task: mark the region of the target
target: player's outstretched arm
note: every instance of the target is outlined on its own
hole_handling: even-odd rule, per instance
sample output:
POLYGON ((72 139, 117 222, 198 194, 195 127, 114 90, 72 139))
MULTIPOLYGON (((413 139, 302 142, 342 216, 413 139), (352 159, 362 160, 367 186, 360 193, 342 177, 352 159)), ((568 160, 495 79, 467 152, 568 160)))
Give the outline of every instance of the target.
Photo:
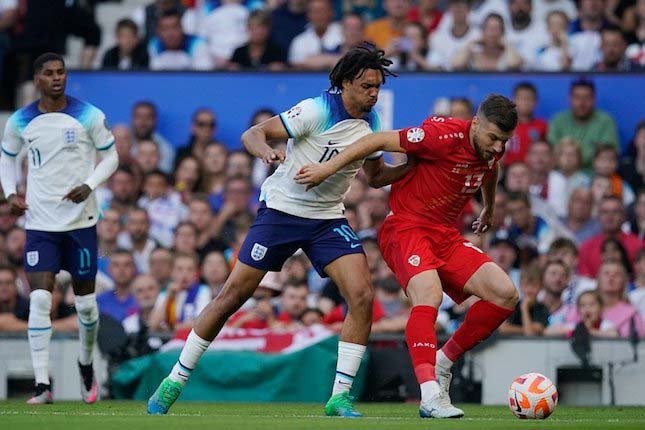
POLYGON ((274 140, 285 140, 290 137, 286 129, 279 116, 275 116, 246 130, 241 137, 242 143, 246 150, 255 157, 262 159, 265 164, 269 164, 273 162, 282 163, 285 159, 285 155, 284 151, 274 149, 269 146, 267 141, 274 140))
POLYGON ((415 163, 413 158, 409 158, 408 162, 395 165, 389 165, 384 162, 383 157, 380 157, 375 160, 366 160, 363 166, 363 169, 366 175, 369 186, 373 188, 380 188, 384 186, 392 184, 400 179, 408 173, 415 163))
POLYGON ((300 184, 307 185, 307 189, 317 186, 330 176, 345 166, 355 161, 364 159, 369 155, 375 152, 381 151, 396 152, 406 152, 399 144, 399 131, 387 131, 383 132, 373 133, 365 136, 353 143, 340 153, 326 162, 318 164, 310 164, 303 166, 295 177, 295 181, 300 184))

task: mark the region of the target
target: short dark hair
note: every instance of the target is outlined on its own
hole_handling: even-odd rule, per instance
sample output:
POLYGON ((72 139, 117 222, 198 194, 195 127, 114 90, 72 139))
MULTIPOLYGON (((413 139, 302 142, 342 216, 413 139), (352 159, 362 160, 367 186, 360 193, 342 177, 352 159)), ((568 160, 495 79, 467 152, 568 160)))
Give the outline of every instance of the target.
MULTIPOLYGON (((144 175, 144 182, 149 178, 154 176, 161 177, 165 180, 166 184, 170 184, 173 182, 172 181, 168 174, 167 174, 159 169, 153 169, 144 175)), ((150 141, 152 142, 156 144, 154 141, 150 141)))
POLYGON ((530 200, 528 194, 524 192, 514 191, 508 193, 508 202, 519 201, 523 202, 528 207, 530 207, 530 200))
POLYGON ((579 252, 575 242, 568 238, 563 237, 559 237, 553 241, 549 247, 547 254, 552 254, 559 251, 564 250, 569 250, 577 256, 579 252))
POLYGON ((127 164, 120 164, 117 168, 115 172, 115 173, 120 172, 126 173, 127 174, 132 177, 135 177, 135 173, 131 166, 127 164))
POLYGON ((580 77, 572 81, 572 82, 570 86, 570 93, 572 93, 575 89, 579 87, 583 87, 589 89, 595 96, 595 84, 590 80, 584 77, 580 77))
POLYGON ((606 143, 601 143, 597 145, 595 150, 594 153, 593 159, 596 159, 601 153, 606 152, 612 152, 618 160, 619 154, 617 149, 612 143, 608 143, 604 142, 606 143))
POLYGON ((271 14, 267 11, 261 9, 257 9, 252 11, 249 15, 247 23, 252 20, 257 21, 261 25, 268 27, 272 27, 272 18, 271 14))
POLYGON ((138 25, 133 20, 128 18, 125 18, 118 21, 116 26, 116 30, 117 32, 123 29, 128 29, 132 31, 136 34, 138 34, 138 25))
POLYGON ((133 105, 132 112, 134 112, 141 107, 149 109, 152 111, 154 116, 156 117, 158 113, 157 110, 156 106, 153 102, 146 100, 140 100, 142 101, 138 101, 133 105))
POLYGON ((175 17, 179 19, 181 21, 182 14, 180 10, 176 8, 170 8, 166 10, 165 10, 159 15, 159 19, 158 23, 164 18, 175 17))
POLYGON ((453 97, 449 99, 451 103, 461 103, 467 106, 470 113, 472 114, 473 108, 473 102, 467 97, 453 97))
POLYGON ((513 93, 514 97, 520 90, 527 90, 533 93, 534 97, 538 98, 537 97, 537 90, 535 86, 535 85, 530 82, 526 81, 522 81, 517 84, 514 88, 513 93))
POLYGON ((486 97, 479 107, 477 113, 478 116, 485 118, 497 126, 504 132, 511 132, 517 126, 518 120, 518 115, 513 102, 505 96, 498 94, 491 94, 486 97))
POLYGON ((59 54, 52 52, 48 52, 41 55, 36 58, 33 64, 34 73, 40 73, 47 62, 56 61, 60 61, 65 68, 65 62, 63 57, 59 54))
POLYGON ((191 120, 192 122, 196 122, 197 118, 200 114, 205 113, 211 114, 214 118, 216 124, 216 116, 215 112, 211 109, 207 107, 201 107, 199 108, 198 108, 193 112, 191 116, 191 120))
POLYGON ((601 36, 602 36, 606 33, 617 33, 625 43, 626 41, 625 35, 620 27, 614 24, 610 24, 603 27, 600 32, 601 36))
POLYGON ((385 57, 385 52, 369 42, 362 42, 359 46, 348 51, 337 63, 329 74, 330 86, 330 90, 342 90, 342 85, 344 81, 348 81, 352 82, 358 77, 362 75, 366 69, 371 69, 379 71, 381 73, 384 85, 387 76, 397 76, 387 68, 392 64, 392 61, 385 57))

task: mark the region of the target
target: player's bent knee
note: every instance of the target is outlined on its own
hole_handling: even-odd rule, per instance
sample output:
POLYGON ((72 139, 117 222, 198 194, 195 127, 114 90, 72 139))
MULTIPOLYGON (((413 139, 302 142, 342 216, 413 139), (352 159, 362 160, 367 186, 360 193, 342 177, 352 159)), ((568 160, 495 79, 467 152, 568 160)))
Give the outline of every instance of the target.
POLYGON ((509 278, 506 282, 500 283, 497 289, 497 305, 508 308, 514 308, 519 300, 519 294, 517 290, 509 278))
POLYGON ((356 287, 349 291, 346 298, 349 308, 362 309, 371 309, 374 298, 374 290, 368 283, 366 286, 360 287, 356 287))

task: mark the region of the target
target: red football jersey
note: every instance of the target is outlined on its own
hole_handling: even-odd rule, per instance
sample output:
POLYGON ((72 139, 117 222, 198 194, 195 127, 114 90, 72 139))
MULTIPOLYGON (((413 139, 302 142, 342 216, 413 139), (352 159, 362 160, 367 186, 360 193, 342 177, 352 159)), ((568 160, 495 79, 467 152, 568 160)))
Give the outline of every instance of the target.
POLYGON ((453 227, 462 210, 482 185, 497 170, 497 164, 503 153, 496 155, 494 159, 487 161, 482 160, 471 145, 469 138, 471 122, 457 119, 434 116, 427 118, 421 126, 402 129, 399 134, 400 145, 408 155, 417 157, 419 162, 404 178, 393 184, 389 201, 392 212, 397 216, 411 221, 453 227))

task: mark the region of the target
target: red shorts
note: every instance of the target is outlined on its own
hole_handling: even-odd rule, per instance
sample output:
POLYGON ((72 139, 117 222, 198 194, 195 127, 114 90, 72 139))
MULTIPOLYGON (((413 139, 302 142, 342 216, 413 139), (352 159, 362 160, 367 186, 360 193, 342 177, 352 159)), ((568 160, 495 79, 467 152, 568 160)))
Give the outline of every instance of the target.
POLYGON ((481 250, 463 238, 455 228, 440 226, 420 226, 391 215, 386 218, 379 232, 378 241, 383 258, 395 275, 402 288, 406 289, 410 279, 419 273, 430 270, 437 270, 444 292, 450 296, 456 303, 461 303, 470 296, 462 291, 465 284, 470 278, 483 264, 492 260, 481 250))

